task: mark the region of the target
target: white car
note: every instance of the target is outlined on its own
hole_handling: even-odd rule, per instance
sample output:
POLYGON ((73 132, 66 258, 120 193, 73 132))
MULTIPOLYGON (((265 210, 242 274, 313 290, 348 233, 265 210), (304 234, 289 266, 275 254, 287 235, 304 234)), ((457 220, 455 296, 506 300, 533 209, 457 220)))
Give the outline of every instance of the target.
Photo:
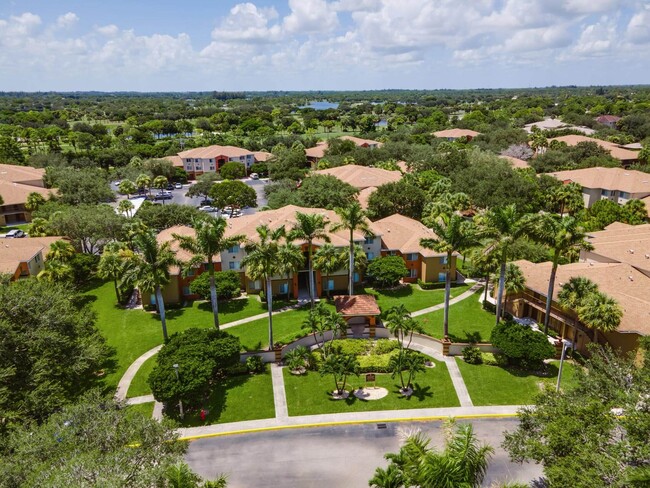
POLYGON ((257 180, 259 179, 259 175, 256 173, 252 173, 251 172, 250 177, 253 180, 257 180))
POLYGON ((218 210, 217 208, 207 205, 206 205, 198 208, 198 210, 206 212, 217 212, 218 210))
POLYGON ((182 189, 183 187, 182 183, 175 183, 174 187, 176 188, 174 189, 182 189))

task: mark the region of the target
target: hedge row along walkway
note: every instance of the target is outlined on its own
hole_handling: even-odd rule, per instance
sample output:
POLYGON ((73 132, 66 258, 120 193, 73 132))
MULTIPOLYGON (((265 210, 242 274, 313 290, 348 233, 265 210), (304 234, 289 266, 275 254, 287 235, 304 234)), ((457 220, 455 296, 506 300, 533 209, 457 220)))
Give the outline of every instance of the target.
MULTIPOLYGON (((367 422, 392 419, 399 420, 409 420, 434 417, 485 415, 513 415, 520 406, 474 407, 454 357, 443 356, 439 351, 418 342, 415 336, 410 348, 444 362, 447 367, 461 407, 349 413, 307 416, 289 417, 287 405, 282 367, 274 363, 271 364, 271 374, 274 392, 275 418, 181 429, 181 437, 189 437, 207 435, 216 435, 239 430, 272 429, 308 424, 323 425, 336 422, 367 422)), ((130 405, 155 402, 153 418, 162 419, 162 404, 156 402, 152 394, 133 398, 126 398, 131 382, 144 362, 156 354, 163 346, 158 346, 146 352, 131 364, 119 382, 115 398, 130 405)), ((450 306, 470 297, 484 285, 477 283, 460 295, 450 300, 450 306)), ((220 328, 225 329, 257 320, 265 318, 269 315, 265 313, 225 324, 220 328)), ((415 317, 436 311, 444 308, 444 303, 413 312, 411 315, 415 317)), ((274 315, 302 307, 305 303, 301 303, 273 312, 274 315)))

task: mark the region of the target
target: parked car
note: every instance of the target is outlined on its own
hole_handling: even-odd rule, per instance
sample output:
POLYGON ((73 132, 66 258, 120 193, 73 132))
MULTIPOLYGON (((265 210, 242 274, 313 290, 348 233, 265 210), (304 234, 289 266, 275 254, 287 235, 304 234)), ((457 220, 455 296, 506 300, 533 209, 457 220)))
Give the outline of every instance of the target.
POLYGON ((4 237, 9 238, 21 238, 26 237, 26 233, 22 230, 18 229, 13 229, 6 233, 4 237))
POLYGON ((199 204, 199 207, 203 206, 210 205, 214 202, 211 201, 213 200, 209 198, 204 198, 206 199, 201 200, 199 204))
POLYGON ((250 178, 254 180, 258 180, 259 179, 259 175, 256 173, 251 173, 250 178))
POLYGON ((198 208, 198 210, 206 212, 217 212, 218 210, 218 208, 207 205, 206 205, 198 208))
POLYGON ((177 189, 181 189, 183 188, 183 184, 179 182, 177 182, 176 184, 175 182, 174 188, 177 189))
POLYGON ((174 184, 170 183, 169 183, 166 188, 168 190, 173 190, 175 188, 174 184))
POLYGON ((171 194, 167 193, 159 193, 154 196, 154 200, 170 200, 174 197, 171 194))

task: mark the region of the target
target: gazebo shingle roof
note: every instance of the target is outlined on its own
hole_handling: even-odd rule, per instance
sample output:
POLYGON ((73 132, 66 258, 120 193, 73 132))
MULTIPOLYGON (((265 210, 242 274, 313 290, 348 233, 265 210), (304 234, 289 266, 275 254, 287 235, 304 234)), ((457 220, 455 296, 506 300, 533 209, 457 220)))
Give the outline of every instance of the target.
POLYGON ((337 312, 342 314, 344 316, 378 316, 381 312, 374 296, 370 295, 340 295, 334 297, 334 302, 337 312))

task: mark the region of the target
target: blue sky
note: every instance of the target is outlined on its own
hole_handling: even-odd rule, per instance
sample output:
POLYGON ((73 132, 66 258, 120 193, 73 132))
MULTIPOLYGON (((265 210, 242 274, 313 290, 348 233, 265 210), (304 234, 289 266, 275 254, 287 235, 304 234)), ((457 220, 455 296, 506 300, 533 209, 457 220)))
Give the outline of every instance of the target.
POLYGON ((650 79, 650 0, 253 0, 249 2, 222 0, 177 1, 117 0, 0 0, 0 90, 132 90, 147 91, 224 90, 267 90, 508 87, 648 83, 650 79))

